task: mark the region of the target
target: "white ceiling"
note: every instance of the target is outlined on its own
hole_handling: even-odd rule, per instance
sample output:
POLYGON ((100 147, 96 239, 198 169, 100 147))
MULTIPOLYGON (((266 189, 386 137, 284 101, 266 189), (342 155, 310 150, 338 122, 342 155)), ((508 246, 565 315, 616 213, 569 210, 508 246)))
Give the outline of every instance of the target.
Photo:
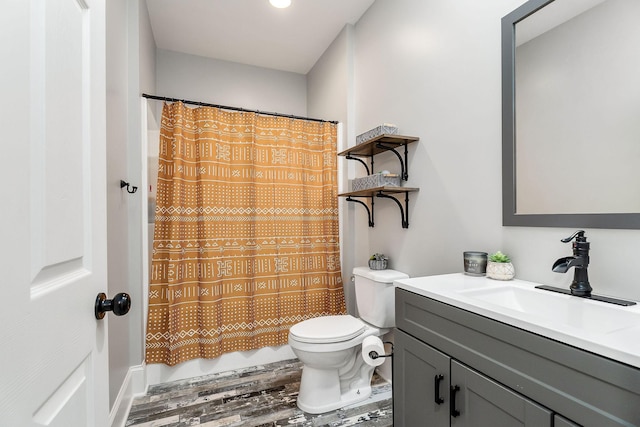
POLYGON ((375 0, 292 0, 292 5, 286 9, 277 9, 271 6, 267 0, 147 0, 149 15, 157 48, 268 68, 306 74, 347 23, 354 24, 375 0))

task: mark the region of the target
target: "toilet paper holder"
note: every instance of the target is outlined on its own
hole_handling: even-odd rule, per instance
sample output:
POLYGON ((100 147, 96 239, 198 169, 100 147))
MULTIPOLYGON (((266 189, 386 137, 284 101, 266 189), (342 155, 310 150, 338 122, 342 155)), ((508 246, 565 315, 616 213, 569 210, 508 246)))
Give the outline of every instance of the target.
POLYGON ((376 360, 374 359, 385 357, 392 357, 393 355, 393 343, 389 341, 384 341, 383 344, 389 344, 391 347, 391 353, 387 354, 380 354, 379 355, 377 351, 371 351, 368 353, 370 358, 376 360))

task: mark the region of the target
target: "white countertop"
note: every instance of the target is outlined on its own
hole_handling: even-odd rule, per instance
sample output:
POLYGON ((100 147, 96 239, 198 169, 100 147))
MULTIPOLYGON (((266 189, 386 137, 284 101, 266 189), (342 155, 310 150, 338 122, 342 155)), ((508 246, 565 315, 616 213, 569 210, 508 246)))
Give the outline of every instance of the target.
POLYGON ((534 288, 540 284, 521 280, 501 281, 455 273, 446 275, 428 276, 398 280, 394 282, 397 287, 514 326, 635 367, 640 368, 640 304, 626 307, 534 288))

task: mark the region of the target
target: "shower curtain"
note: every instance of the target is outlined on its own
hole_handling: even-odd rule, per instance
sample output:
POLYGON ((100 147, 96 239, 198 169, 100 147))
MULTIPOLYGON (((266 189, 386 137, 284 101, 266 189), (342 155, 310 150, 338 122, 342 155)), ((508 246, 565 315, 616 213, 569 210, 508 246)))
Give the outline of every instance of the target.
POLYGON ((286 344, 290 326, 311 317, 346 313, 341 275, 338 230, 336 143, 337 129, 335 124, 225 110, 211 107, 188 108, 181 102, 164 105, 161 122, 159 167, 146 344, 146 362, 173 365, 195 358, 215 358, 225 353, 286 344))

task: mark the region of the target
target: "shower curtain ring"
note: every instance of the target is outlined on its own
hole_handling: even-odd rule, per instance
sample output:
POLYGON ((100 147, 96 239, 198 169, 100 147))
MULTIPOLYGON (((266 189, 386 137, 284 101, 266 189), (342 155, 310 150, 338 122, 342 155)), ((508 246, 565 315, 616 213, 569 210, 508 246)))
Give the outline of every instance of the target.
POLYGON ((121 189, 125 187, 126 187, 126 191, 131 194, 135 193, 137 191, 138 187, 134 186, 130 186, 130 184, 129 183, 124 181, 125 180, 121 180, 120 183, 120 187, 121 189))

